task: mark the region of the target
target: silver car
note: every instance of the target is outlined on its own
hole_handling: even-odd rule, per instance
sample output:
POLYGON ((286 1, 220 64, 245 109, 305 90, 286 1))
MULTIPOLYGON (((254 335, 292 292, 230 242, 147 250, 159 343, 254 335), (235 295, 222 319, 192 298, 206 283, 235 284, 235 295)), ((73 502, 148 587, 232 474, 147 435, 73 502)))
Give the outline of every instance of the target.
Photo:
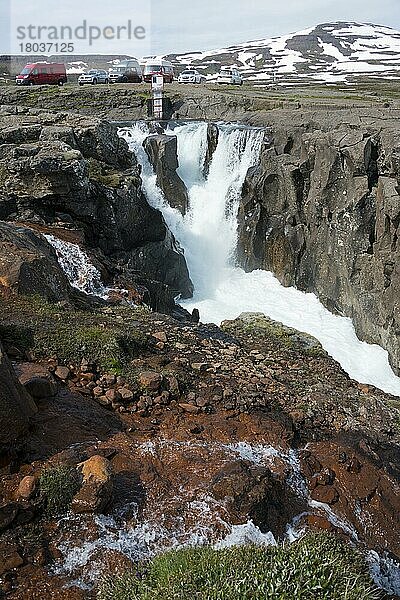
POLYGON ((78 82, 80 86, 87 84, 108 83, 109 79, 108 74, 105 70, 97 69, 92 69, 85 72, 78 77, 78 82))
POLYGON ((192 70, 186 69, 188 70, 185 70, 180 74, 178 79, 178 83, 193 83, 198 84, 202 83, 203 79, 205 79, 198 71, 193 69, 192 70))
POLYGON ((220 84, 243 85, 243 80, 241 75, 237 68, 227 68, 222 68, 218 76, 217 81, 218 84, 220 84))

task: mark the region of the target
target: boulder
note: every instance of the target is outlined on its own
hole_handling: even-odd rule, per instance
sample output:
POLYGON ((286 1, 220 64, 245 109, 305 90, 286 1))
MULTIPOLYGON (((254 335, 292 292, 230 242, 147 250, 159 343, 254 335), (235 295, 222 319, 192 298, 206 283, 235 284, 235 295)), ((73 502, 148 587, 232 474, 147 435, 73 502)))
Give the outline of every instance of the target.
POLYGON ((177 170, 179 166, 177 152, 177 140, 176 136, 164 135, 151 135, 145 139, 143 145, 156 174, 157 178, 157 184, 162 190, 170 206, 177 209, 183 214, 187 211, 189 199, 187 190, 184 183, 177 173, 177 170))
POLYGON ((286 529, 287 524, 298 514, 305 510, 305 503, 297 497, 285 483, 277 480, 267 468, 255 466, 242 459, 228 464, 215 475, 211 483, 211 493, 218 500, 223 500, 233 523, 245 523, 249 518, 264 531, 271 531, 276 536, 282 536, 286 529))
POLYGON ((213 123, 209 123, 207 127, 207 147, 206 154, 204 162, 203 171, 204 177, 208 177, 210 167, 214 153, 218 145, 219 135, 219 130, 217 125, 213 123))
POLYGON ((154 392, 158 391, 161 385, 162 381, 162 376, 158 372, 150 371, 144 371, 139 376, 139 382, 141 386, 145 389, 149 391, 154 392))
POLYGON ((0 448, 4 448, 15 442, 18 438, 26 432, 29 426, 30 419, 36 412, 37 408, 32 398, 24 387, 18 380, 11 364, 0 343, 0 420, 1 424, 0 431, 0 448))
POLYGON ((6 572, 11 571, 23 565, 23 560, 21 556, 18 548, 16 544, 10 541, 5 540, 0 543, 0 576, 3 576, 6 572))
POLYGON ((28 228, 8 223, 0 222, 0 284, 14 292, 21 294, 37 294, 51 301, 58 301, 69 298, 72 291, 71 286, 57 259, 56 252, 44 237, 28 228))
POLYGON ((113 488, 112 479, 112 467, 110 461, 104 457, 99 455, 95 455, 79 465, 83 478, 82 486, 78 493, 74 497, 72 503, 72 509, 76 514, 96 512, 100 513, 104 510, 111 500, 113 488))
POLYGON ((24 500, 28 500, 34 495, 36 488, 36 478, 33 476, 25 476, 21 481, 18 487, 17 493, 17 497, 24 500))
POLYGON ((24 383, 25 388, 32 397, 39 400, 53 397, 57 392, 57 385, 48 377, 32 377, 24 383))

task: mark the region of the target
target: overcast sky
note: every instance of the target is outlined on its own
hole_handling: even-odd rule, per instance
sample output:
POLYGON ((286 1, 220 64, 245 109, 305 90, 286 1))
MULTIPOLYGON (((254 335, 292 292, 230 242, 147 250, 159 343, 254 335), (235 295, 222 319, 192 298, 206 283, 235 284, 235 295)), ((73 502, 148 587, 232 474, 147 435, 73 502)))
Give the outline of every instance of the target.
POLYGON ((160 52, 211 49, 242 42, 290 33, 314 25, 326 22, 341 20, 367 22, 387 25, 400 30, 400 0, 204 0, 195 3, 181 0, 153 0, 152 5, 153 34, 152 38, 153 46, 160 52))
MULTIPOLYGON (((75 25, 84 18, 100 25, 122 23, 131 18, 134 25, 146 25, 149 21, 145 13, 151 8, 151 35, 143 54, 151 52, 155 54, 212 49, 247 41, 290 33, 316 24, 340 20, 366 22, 388 25, 400 31, 400 0, 203 0, 195 2, 188 0, 115 0, 111 2, 99 0, 67 0, 62 4, 49 0, 37 0, 28 3, 24 0, 0 0, 0 52, 8 52, 7 32, 14 31, 21 17, 25 23, 48 24, 52 22, 75 25), (13 17, 13 27, 7 25, 10 21, 4 16, 8 6, 13 17)), ((90 50, 95 53, 129 53, 125 44, 119 49, 115 42, 100 41, 90 50)), ((131 46, 131 53, 141 54, 139 48, 131 46)))

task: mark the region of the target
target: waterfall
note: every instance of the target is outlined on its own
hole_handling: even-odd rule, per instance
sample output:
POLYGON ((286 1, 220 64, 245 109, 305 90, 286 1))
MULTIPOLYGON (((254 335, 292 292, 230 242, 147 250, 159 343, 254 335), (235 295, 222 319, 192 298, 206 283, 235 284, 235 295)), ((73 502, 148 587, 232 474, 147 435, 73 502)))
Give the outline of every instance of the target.
POLYGON ((125 138, 141 164, 144 191, 150 204, 161 210, 168 225, 184 250, 195 291, 193 299, 182 303, 188 310, 198 307, 203 322, 219 323, 225 319, 233 319, 243 312, 260 312, 286 325, 313 335, 350 376, 360 382, 374 385, 388 393, 400 396, 400 378, 396 377, 390 366, 387 353, 383 348, 360 341, 357 337, 351 319, 331 314, 319 301, 314 294, 306 294, 294 288, 284 288, 270 272, 258 270, 247 273, 233 264, 237 241, 237 213, 241 190, 248 168, 257 163, 264 133, 259 129, 230 124, 219 124, 220 135, 207 178, 203 178, 203 166, 206 149, 207 126, 204 122, 169 126, 165 133, 177 136, 178 144, 179 174, 187 186, 189 195, 189 210, 184 217, 176 210, 170 207, 156 183, 156 177, 141 144, 150 132, 146 123, 138 123, 131 127, 121 128, 120 135, 125 138))
POLYGON ((89 258, 85 252, 80 249, 79 245, 69 242, 64 241, 52 235, 43 235, 53 247, 55 249, 59 263, 66 275, 71 285, 77 289, 87 294, 97 296, 104 298, 108 298, 108 291, 103 284, 101 280, 101 275, 97 268, 91 263, 89 258))

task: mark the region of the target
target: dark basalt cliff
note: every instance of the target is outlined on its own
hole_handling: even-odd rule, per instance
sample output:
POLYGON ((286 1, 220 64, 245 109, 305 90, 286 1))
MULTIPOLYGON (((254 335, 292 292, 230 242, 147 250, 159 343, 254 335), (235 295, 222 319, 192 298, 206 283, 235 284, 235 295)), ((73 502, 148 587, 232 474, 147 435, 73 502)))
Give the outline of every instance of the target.
POLYGON ((358 114, 352 116, 359 123, 346 122, 348 113, 342 112, 343 123, 337 122, 337 113, 319 122, 317 116, 306 115, 302 123, 284 124, 284 119, 271 124, 270 136, 263 149, 260 164, 250 170, 245 181, 239 213, 239 236, 238 259, 246 270, 260 268, 273 271, 284 285, 293 285, 307 292, 314 292, 330 310, 353 318, 360 339, 380 344, 389 351, 392 366, 398 374, 400 370, 400 278, 399 257, 400 245, 398 241, 400 218, 400 145, 396 123, 383 120, 364 125, 358 114))
POLYGON ((142 191, 139 166, 124 140, 118 137, 116 127, 107 122, 92 118, 11 107, 3 107, 0 114, 0 216, 2 220, 22 222, 45 226, 58 225, 83 231, 85 244, 99 251, 112 269, 134 279, 140 273, 141 281, 149 279, 149 287, 154 288, 154 281, 169 287, 171 300, 178 294, 187 297, 191 295, 192 288, 183 254, 176 243, 160 212, 149 205, 142 191))

